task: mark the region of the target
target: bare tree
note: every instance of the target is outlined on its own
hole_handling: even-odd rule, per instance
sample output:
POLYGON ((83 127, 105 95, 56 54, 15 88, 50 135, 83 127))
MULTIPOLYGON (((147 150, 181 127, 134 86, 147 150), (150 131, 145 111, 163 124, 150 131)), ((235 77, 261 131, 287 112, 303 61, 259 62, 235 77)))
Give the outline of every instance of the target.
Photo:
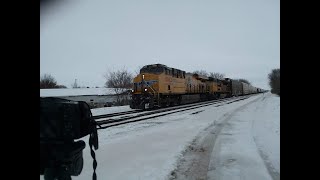
POLYGON ((221 73, 212 73, 212 71, 209 75, 209 77, 215 78, 216 79, 220 79, 221 80, 225 78, 225 74, 221 73))
POLYGON ((244 79, 238 79, 238 81, 251 85, 251 84, 248 80, 244 79))
POLYGON ((271 88, 271 93, 274 93, 280 96, 280 68, 278 69, 273 69, 271 73, 269 75, 268 73, 269 84, 271 88))
POLYGON ((45 89, 56 88, 57 84, 57 82, 53 76, 49 74, 45 74, 42 76, 40 76, 40 89, 45 89))
POLYGON ((143 66, 138 66, 138 67, 134 72, 134 76, 138 76, 136 75, 140 74, 140 70, 141 70, 143 66))
POLYGON ((199 75, 208 77, 209 74, 204 70, 196 70, 198 71, 194 71, 193 74, 198 74, 199 75))
POLYGON ((62 85, 56 85, 55 89, 56 88, 68 88, 66 86, 62 85))
POLYGON ((120 96, 124 94, 128 91, 128 89, 132 88, 132 85, 133 75, 124 68, 121 70, 120 70, 113 72, 108 72, 105 76, 106 80, 105 87, 109 88, 113 88, 114 91, 117 97, 117 103, 120 103, 120 96))

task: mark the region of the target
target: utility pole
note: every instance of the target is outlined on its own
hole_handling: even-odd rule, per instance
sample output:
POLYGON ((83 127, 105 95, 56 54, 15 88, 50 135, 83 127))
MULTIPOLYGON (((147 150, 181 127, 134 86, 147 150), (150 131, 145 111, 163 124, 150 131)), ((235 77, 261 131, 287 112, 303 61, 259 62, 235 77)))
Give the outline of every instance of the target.
POLYGON ((77 81, 77 79, 75 79, 75 81, 73 85, 73 88, 78 88, 77 81))

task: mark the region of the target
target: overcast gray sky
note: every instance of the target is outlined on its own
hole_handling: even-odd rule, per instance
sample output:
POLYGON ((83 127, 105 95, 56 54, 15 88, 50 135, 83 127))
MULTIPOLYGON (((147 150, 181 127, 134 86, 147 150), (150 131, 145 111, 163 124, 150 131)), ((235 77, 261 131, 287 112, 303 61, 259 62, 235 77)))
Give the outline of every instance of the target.
POLYGON ((124 67, 133 72, 144 65, 158 63, 190 72, 197 70, 204 70, 208 72, 220 72, 231 78, 243 78, 248 80, 255 86, 270 90, 267 75, 275 68, 280 68, 280 0, 112 0, 71 0, 58 3, 45 11, 45 13, 41 12, 40 23, 40 74, 48 73, 54 76, 59 83, 70 87, 76 78, 80 86, 103 86, 105 81, 104 75, 108 71, 120 69, 124 67))

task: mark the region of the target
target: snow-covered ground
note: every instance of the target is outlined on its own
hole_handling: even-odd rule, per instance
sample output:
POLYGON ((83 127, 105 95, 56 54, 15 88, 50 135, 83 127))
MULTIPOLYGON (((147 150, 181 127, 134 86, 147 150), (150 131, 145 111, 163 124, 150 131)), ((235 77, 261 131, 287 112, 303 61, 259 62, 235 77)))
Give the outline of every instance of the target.
POLYGON ((94 117, 95 116, 105 114, 109 114, 114 113, 127 111, 131 111, 134 110, 130 108, 129 105, 125 105, 127 106, 119 106, 111 107, 103 108, 99 108, 91 109, 91 111, 94 117))
POLYGON ((216 141, 211 157, 208 175, 208 179, 219 179, 223 180, 238 179, 263 180, 280 179, 280 99, 274 95, 266 94, 259 98, 256 102, 252 103, 245 107, 241 107, 240 109, 230 116, 228 121, 221 131, 216 141))
MULTIPOLYGON (((276 179, 280 174, 280 163, 279 159, 280 155, 280 123, 279 108, 280 98, 268 93, 253 96, 245 100, 219 106, 214 105, 179 113, 161 117, 150 120, 127 124, 98 131, 99 139, 99 148, 96 152, 97 162, 97 179, 118 179, 139 180, 196 179, 199 172, 195 171, 193 177, 189 176, 180 176, 184 172, 178 172, 184 169, 192 170, 185 161, 195 159, 198 155, 194 155, 190 149, 198 149, 191 146, 204 145, 197 153, 206 153, 206 155, 200 157, 208 157, 205 163, 200 164, 204 166, 202 169, 208 170, 208 179, 276 179), (210 138, 210 134, 216 137, 210 138)), ((93 171, 92 160, 88 144, 88 137, 83 138, 87 145, 83 153, 84 157, 84 165, 83 170, 80 176, 72 177, 75 180, 91 180, 93 171)), ((116 111, 109 108, 104 108, 109 110, 97 109, 96 111, 92 110, 94 116, 105 113, 111 113, 116 111)), ((123 109, 117 111, 125 111, 130 109, 124 105, 123 109)), ((42 175, 39 179, 43 179, 42 175)))

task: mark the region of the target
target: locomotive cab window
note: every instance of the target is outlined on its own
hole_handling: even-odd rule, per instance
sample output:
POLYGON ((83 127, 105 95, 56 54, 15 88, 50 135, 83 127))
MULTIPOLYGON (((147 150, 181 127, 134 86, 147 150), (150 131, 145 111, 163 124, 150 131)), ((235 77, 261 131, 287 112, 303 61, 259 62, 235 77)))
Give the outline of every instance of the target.
POLYGON ((165 68, 160 66, 145 66, 147 67, 143 67, 140 71, 140 73, 146 73, 159 74, 163 73, 165 70, 165 68))

